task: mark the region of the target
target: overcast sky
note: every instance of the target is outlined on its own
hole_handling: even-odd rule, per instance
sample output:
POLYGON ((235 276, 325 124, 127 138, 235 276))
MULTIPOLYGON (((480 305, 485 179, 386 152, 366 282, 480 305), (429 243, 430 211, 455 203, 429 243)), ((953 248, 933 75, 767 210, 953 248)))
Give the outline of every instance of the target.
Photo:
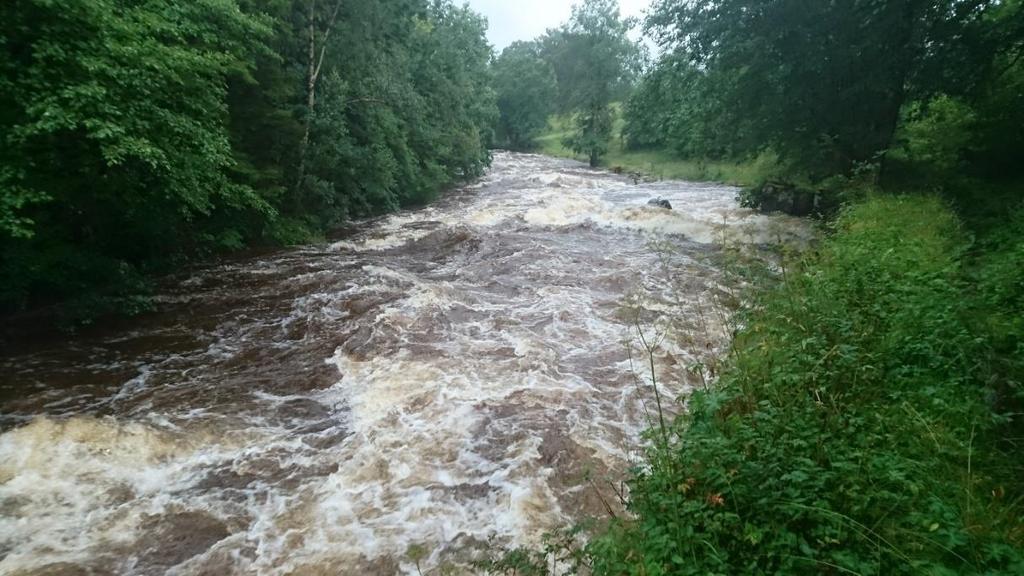
MULTIPOLYGON (((465 0, 473 9, 487 17, 489 24, 489 39, 498 52, 516 40, 530 40, 544 33, 547 29, 556 27, 569 19, 572 6, 577 0, 465 0)), ((622 16, 639 16, 651 5, 651 0, 620 0, 622 16)))

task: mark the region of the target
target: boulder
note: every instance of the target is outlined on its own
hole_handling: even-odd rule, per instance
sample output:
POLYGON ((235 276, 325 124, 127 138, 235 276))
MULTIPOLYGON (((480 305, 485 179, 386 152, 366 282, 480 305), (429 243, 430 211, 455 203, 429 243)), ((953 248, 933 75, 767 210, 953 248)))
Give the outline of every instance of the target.
POLYGON ((655 199, 651 199, 648 203, 648 205, 665 209, 672 210, 673 208, 669 201, 661 198, 657 198, 655 199))

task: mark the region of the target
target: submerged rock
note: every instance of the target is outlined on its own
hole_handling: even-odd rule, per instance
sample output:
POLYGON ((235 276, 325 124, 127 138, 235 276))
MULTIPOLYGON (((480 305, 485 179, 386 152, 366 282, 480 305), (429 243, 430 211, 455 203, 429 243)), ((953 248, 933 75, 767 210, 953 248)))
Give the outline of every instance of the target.
POLYGON ((662 208, 672 210, 673 208, 669 201, 661 198, 657 198, 655 199, 651 199, 648 203, 648 205, 662 208))

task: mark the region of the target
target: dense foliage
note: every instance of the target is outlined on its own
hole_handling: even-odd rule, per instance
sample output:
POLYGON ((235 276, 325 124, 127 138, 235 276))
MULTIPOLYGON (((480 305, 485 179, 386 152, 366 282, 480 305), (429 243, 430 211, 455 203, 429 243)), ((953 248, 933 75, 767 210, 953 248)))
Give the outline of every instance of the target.
POLYGON ((794 0, 776 2, 660 0, 646 24, 666 53, 628 105, 628 135, 635 146, 668 146, 684 154, 710 157, 751 156, 769 147, 781 155, 791 168, 815 180, 884 162, 886 152, 898 145, 896 137, 902 119, 928 112, 931 103, 952 97, 977 116, 976 130, 987 134, 975 143, 986 146, 978 155, 1021 156, 1005 148, 1018 142, 1019 129, 1010 135, 1007 114, 1018 114, 1020 91, 1007 88, 1007 81, 1020 75, 1024 17, 1019 0, 851 0, 811 3, 794 0), (651 140, 649 128, 659 123, 666 128, 651 140))
MULTIPOLYGON (((942 201, 920 196, 877 198, 847 209, 822 251, 786 274, 781 288, 757 296, 736 340, 729 369, 714 388, 689 397, 687 414, 673 425, 670 444, 653 443, 647 468, 636 471, 629 502, 636 520, 616 523, 587 550, 598 574, 912 574, 1015 574, 1024 571, 1020 441, 1024 375, 1021 323, 1024 289, 1020 189, 1022 161, 1024 18, 1020 1, 850 1, 826 3, 662 0, 647 23, 667 51, 627 103, 624 134, 635 148, 669 149, 690 158, 748 158, 771 150, 780 160, 767 177, 850 199, 865 174, 876 189, 940 191, 960 211, 956 217, 942 201)), ((799 194, 799 189, 773 183, 749 191, 756 205, 781 204, 769 191, 799 194)))
MULTIPOLYGON (((624 115, 628 121, 623 129, 623 135, 632 149, 669 149, 682 156, 715 155, 711 153, 712 145, 701 138, 701 132, 709 127, 693 120, 698 117, 697 106, 704 105, 709 99, 694 97, 703 86, 697 69, 677 54, 663 56, 654 68, 644 77, 634 93, 627 100, 624 115)), ((712 133, 704 135, 706 139, 713 139, 716 135, 712 133)), ((731 141, 723 136, 721 140, 726 145, 731 141)))
POLYGON ((659 0, 646 24, 663 51, 624 104, 623 136, 632 150, 615 158, 745 161, 758 171, 761 183, 742 194, 759 208, 848 204, 818 251, 784 265, 778 284, 758 276, 721 376, 712 386, 684 398, 687 412, 672 424, 649 432, 647 458, 632 473, 629 492, 621 492, 630 513, 599 521, 588 545, 580 549, 573 538, 554 535, 543 551, 517 550, 481 565, 496 574, 551 574, 555 557, 587 574, 1024 574, 1024 462, 1020 457, 1024 407, 1024 141, 1024 4, 1018 0, 841 0, 833 2, 722 0, 659 0))
POLYGON ((300 241, 346 219, 425 201, 444 185, 478 175, 486 165, 496 111, 488 64, 492 53, 484 38, 486 23, 474 13, 444 0, 401 0, 396 2, 289 0, 143 0, 13 0, 0 6, 4 32, 0 40, 0 209, 0 308, 8 310, 106 290, 108 296, 135 291, 141 273, 160 269, 184 257, 251 244, 300 241))
POLYGON ((558 86, 552 65, 541 56, 539 46, 533 42, 516 42, 504 50, 494 62, 493 69, 500 118, 497 131, 496 140, 499 145, 514 150, 525 150, 533 147, 535 138, 545 129, 550 115, 554 112, 558 86))

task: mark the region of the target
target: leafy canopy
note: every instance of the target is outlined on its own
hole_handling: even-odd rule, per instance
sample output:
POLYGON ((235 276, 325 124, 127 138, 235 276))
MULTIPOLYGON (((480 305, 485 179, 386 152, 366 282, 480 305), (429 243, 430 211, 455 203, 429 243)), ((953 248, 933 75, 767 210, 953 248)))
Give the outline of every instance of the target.
POLYGON ((498 144, 516 150, 532 148, 534 138, 545 129, 549 116, 554 112, 557 94, 557 82, 552 65, 541 56, 540 47, 534 42, 516 42, 506 48, 493 64, 495 87, 498 97, 497 103, 500 113, 497 138, 498 144))

